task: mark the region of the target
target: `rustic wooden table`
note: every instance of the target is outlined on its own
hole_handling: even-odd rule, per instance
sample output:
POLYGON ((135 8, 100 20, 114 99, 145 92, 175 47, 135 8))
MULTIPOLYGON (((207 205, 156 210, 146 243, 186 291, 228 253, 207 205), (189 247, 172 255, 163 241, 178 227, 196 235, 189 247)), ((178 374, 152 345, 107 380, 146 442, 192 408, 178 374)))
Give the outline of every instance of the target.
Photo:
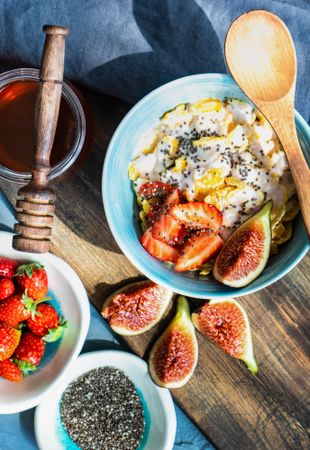
MULTIPOLYGON (((255 294, 239 299, 248 312, 252 327, 255 351, 260 370, 256 377, 250 374, 242 364, 226 355, 199 335, 200 356, 198 367, 191 381, 183 388, 172 391, 175 400, 217 448, 225 450, 284 449, 310 449, 310 413, 310 338, 309 334, 310 312, 309 304, 310 296, 309 270, 310 260, 309 255, 291 273, 275 284, 255 294)), ((117 288, 142 277, 121 252, 113 238, 105 218, 101 194, 101 181, 103 161, 108 143, 117 125, 129 108, 125 103, 89 92, 84 92, 89 102, 94 118, 94 138, 90 153, 81 168, 68 179, 57 184, 57 206, 52 251, 65 260, 77 271, 85 285, 93 304, 100 310, 103 300, 117 288)), ((146 356, 150 343, 164 326, 164 321, 158 327, 139 337, 126 339, 129 345, 139 356, 146 356)), ((0 187, 14 205, 17 187, 1 180, 0 187)), ((193 309, 202 301, 191 300, 193 309)))

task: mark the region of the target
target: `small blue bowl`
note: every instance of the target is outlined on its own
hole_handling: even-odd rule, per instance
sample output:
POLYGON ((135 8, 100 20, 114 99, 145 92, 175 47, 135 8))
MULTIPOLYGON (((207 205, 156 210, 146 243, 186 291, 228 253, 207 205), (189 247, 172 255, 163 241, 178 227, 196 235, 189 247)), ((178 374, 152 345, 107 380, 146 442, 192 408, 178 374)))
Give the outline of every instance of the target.
MULTIPOLYGON (((150 256, 144 249, 139 241, 141 230, 138 218, 135 195, 128 177, 128 167, 133 155, 135 144, 140 136, 158 121, 163 112, 169 110, 179 103, 190 102, 206 97, 220 98, 231 97, 243 100, 251 103, 230 76, 223 74, 200 74, 185 77, 168 83, 151 92, 134 106, 120 123, 111 140, 105 159, 102 182, 103 201, 108 222, 114 237, 122 251, 132 263, 146 276, 158 284, 168 287, 177 293, 192 297, 207 299, 212 298, 224 298, 235 297, 249 294, 259 290, 275 282, 289 272, 304 256, 309 248, 309 242, 303 222, 300 216, 295 220, 293 235, 290 241, 281 248, 278 254, 271 257, 263 273, 254 281, 244 288, 232 288, 219 283, 211 277, 200 277, 193 273, 177 273, 174 269, 150 256)), ((295 118, 299 140, 303 151, 306 157, 310 157, 310 128, 300 114, 295 111, 295 118)))

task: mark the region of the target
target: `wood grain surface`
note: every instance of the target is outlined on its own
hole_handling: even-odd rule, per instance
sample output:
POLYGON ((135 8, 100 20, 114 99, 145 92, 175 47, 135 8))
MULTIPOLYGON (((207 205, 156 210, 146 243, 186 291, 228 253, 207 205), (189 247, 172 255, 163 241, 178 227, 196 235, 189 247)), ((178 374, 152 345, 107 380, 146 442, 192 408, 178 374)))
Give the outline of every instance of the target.
MULTIPOLYGON (((310 449, 310 393, 309 297, 310 287, 309 278, 310 260, 309 255, 288 275, 275 284, 255 294, 240 298, 240 302, 247 310, 252 326, 255 353, 260 369, 257 376, 252 376, 242 364, 226 355, 200 335, 198 336, 200 349, 199 364, 191 381, 183 388, 172 392, 177 402, 217 448, 225 450, 310 449)), ((131 281, 143 278, 120 251, 109 230, 102 207, 101 188, 102 167, 106 148, 115 128, 128 109, 127 105, 113 99, 86 92, 94 117, 94 140, 89 154, 81 168, 68 179, 56 185, 57 204, 53 235, 52 252, 61 257, 75 269, 84 283, 92 301, 99 310, 105 298, 115 290, 131 281)), ((166 325, 164 320, 158 327, 141 336, 125 339, 129 346, 139 355, 146 357, 151 343, 166 325)), ((1 180, 0 186, 14 205, 17 187, 1 180)), ((191 300, 192 309, 201 304, 202 300, 191 300)))

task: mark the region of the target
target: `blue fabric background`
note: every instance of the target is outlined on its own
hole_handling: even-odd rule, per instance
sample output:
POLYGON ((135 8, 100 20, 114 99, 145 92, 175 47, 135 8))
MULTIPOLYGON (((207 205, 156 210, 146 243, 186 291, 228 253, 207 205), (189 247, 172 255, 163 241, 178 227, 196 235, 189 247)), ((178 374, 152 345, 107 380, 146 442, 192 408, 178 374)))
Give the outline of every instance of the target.
POLYGON ((69 26, 71 31, 67 40, 66 61, 66 76, 98 91, 134 102, 154 88, 170 80, 193 73, 214 72, 226 72, 223 54, 223 45, 226 32, 232 20, 245 11, 258 8, 265 9, 276 13, 285 21, 291 32, 296 46, 299 71, 297 89, 296 107, 308 122, 310 113, 310 81, 308 76, 310 67, 309 51, 310 47, 310 0, 91 0, 87 1, 75 0, 1 0, 0 5, 0 60, 9 60, 19 64, 38 66, 44 38, 40 28, 45 23, 53 23, 69 26))

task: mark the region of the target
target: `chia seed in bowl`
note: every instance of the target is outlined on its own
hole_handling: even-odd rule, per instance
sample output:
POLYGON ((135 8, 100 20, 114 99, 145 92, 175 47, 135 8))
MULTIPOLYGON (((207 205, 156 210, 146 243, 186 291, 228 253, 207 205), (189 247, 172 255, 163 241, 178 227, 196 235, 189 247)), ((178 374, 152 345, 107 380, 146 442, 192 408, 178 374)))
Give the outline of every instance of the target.
POLYGON ((91 370, 72 381, 63 393, 60 405, 60 416, 65 429, 74 443, 82 450, 134 450, 138 448, 142 440, 145 427, 145 421, 142 403, 133 383, 122 370, 107 366, 91 370))

